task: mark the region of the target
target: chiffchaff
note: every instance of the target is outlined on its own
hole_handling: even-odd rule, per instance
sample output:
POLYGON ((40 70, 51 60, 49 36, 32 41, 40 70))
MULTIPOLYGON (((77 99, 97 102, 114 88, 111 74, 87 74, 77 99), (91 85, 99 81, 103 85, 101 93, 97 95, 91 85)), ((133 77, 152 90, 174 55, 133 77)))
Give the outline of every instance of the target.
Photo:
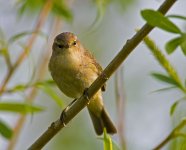
MULTIPOLYGON (((94 57, 90 54, 88 50, 86 50, 74 34, 69 32, 65 32, 60 34, 55 38, 52 49, 53 49, 52 55, 50 59, 49 66, 50 71, 53 78, 56 83, 62 92, 69 97, 77 99, 83 94, 84 90, 90 86, 97 77, 101 74, 102 70, 101 66, 97 63, 94 57)), ((103 132, 103 128, 105 127, 108 133, 113 134, 117 132, 115 127, 109 117, 105 109, 104 109, 102 97, 102 92, 106 87, 102 87, 91 99, 90 103, 87 105, 89 113, 91 117, 96 133, 100 136, 103 132)))

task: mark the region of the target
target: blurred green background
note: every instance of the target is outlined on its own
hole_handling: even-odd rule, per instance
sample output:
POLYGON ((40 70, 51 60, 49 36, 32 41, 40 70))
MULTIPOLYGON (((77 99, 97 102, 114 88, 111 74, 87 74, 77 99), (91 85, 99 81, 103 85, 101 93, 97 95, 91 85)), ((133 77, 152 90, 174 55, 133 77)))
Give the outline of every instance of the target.
MULTIPOLYGON (((47 48, 46 46, 50 47, 54 36, 62 32, 67 31, 75 33, 84 45, 87 48, 94 54, 98 61, 104 68, 120 50, 127 40, 135 34, 135 29, 141 27, 145 22, 140 15, 141 10, 147 8, 157 9, 164 0, 140 0, 126 1, 128 0, 105 1, 106 4, 100 6, 99 1, 85 0, 64 1, 65 5, 64 7, 70 9, 65 12, 56 11, 65 14, 57 17, 61 25, 53 37, 50 37, 50 31, 55 20, 56 15, 50 14, 41 29, 45 36, 38 35, 31 52, 28 58, 22 63, 13 76, 6 87, 11 87, 17 84, 23 84, 28 82, 32 77, 34 72, 43 59, 42 54, 47 48)), ((174 116, 170 117, 169 113, 171 105, 180 97, 180 92, 175 90, 170 92, 152 92, 166 86, 162 83, 159 83, 150 76, 150 73, 154 71, 163 71, 144 44, 140 44, 124 63, 124 81, 123 83, 125 96, 124 107, 124 118, 118 118, 124 122, 124 135, 128 150, 147 150, 151 149, 161 142, 172 130, 174 126, 178 124, 181 118, 185 116, 185 103, 178 107, 174 116)), ((88 150, 103 149, 103 142, 96 136, 90 119, 87 110, 84 109, 60 132, 43 148, 46 150, 59 150, 63 149, 72 150, 88 150)), ((35 114, 27 116, 26 121, 22 129, 14 150, 26 149, 41 135, 53 121, 57 120, 61 112, 60 108, 44 91, 40 90, 33 103, 44 107, 45 111, 35 114)), ((0 27, 7 39, 16 34, 27 31, 32 31, 36 24, 40 8, 32 10, 27 8, 19 14, 20 6, 25 1, 19 1, 9 0, 7 1, 0 1, 0 27)), ((119 123, 118 119, 115 92, 115 82, 113 76, 107 83, 107 90, 103 94, 106 107, 115 124, 119 123)), ((180 76, 184 78, 186 74, 185 66, 186 62, 185 56, 179 51, 177 51, 168 57, 177 70, 180 76)), ((156 28, 150 35, 161 49, 164 49, 164 44, 172 35, 156 28)), ((9 46, 12 61, 14 62, 21 52, 20 44, 24 46, 30 35, 27 35, 9 46)), ((23 101, 29 92, 29 91, 2 95, 0 100, 23 101)), ((1 113, 0 118, 5 121, 13 128, 19 115, 10 113, 1 113)), ((186 14, 186 1, 180 0, 173 7, 169 13, 186 14)), ((0 81, 3 81, 7 71, 3 57, 0 57, 0 81)), ((71 101, 60 92, 57 87, 53 87, 57 94, 63 101, 65 106, 71 101)), ((0 136, 0 150, 6 150, 8 145, 8 141, 0 136)), ((174 140, 171 145, 166 145, 163 149, 175 149, 176 143, 178 148, 178 140, 174 140)), ((175 20, 176 23, 184 29, 186 26, 181 21, 175 20)), ((114 134, 113 139, 119 145, 119 136, 114 134)), ((51 79, 48 69, 43 79, 51 79)), ((33 1, 33 6, 38 2, 33 1)), ((45 3, 45 1, 40 2, 45 3)))

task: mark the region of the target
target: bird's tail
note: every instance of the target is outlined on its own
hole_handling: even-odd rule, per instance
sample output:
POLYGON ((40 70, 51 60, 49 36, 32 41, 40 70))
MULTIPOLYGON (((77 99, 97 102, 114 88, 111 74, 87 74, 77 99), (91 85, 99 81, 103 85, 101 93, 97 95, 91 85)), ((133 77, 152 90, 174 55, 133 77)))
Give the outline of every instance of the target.
POLYGON ((107 133, 112 134, 118 133, 117 132, 117 131, 108 114, 104 108, 105 107, 103 107, 101 112, 99 116, 98 115, 94 113, 95 112, 90 110, 92 109, 88 109, 94 126, 94 128, 97 134, 100 135, 103 133, 103 129, 106 128, 107 133))

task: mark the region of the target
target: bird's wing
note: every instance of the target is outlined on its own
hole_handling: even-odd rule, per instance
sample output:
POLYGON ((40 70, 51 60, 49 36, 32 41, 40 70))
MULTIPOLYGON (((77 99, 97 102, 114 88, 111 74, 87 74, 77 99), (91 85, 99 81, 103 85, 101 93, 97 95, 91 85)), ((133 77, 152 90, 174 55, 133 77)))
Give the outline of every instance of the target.
MULTIPOLYGON (((97 62, 93 55, 86 49, 85 48, 84 55, 91 59, 90 63, 91 62, 96 68, 96 71, 99 77, 100 74, 101 76, 101 74, 103 70, 100 64, 98 63, 97 62)), ((103 91, 107 90, 106 89, 106 84, 104 84, 101 89, 103 91)))

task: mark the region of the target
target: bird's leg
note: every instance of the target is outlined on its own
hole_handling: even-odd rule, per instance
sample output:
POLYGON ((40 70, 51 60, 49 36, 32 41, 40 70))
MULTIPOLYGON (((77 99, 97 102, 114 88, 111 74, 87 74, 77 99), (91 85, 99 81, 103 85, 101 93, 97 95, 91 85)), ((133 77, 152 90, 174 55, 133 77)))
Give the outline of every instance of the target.
POLYGON ((62 112, 60 118, 60 120, 63 124, 65 128, 66 125, 64 121, 65 116, 66 118, 66 113, 67 111, 73 104, 77 99, 74 99, 62 112))
POLYGON ((83 94, 87 100, 88 101, 87 105, 89 105, 90 101, 89 95, 88 92, 88 88, 84 88, 86 89, 84 90, 83 94))

